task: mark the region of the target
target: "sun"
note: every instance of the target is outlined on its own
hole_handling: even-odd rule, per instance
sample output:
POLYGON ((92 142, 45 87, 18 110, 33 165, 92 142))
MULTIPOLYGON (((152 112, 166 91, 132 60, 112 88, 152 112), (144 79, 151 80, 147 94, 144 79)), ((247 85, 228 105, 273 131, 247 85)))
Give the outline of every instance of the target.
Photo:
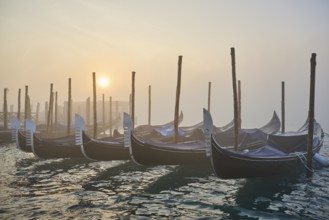
POLYGON ((107 88, 108 87, 110 82, 108 77, 106 76, 101 76, 98 81, 100 86, 100 87, 105 88, 107 88))

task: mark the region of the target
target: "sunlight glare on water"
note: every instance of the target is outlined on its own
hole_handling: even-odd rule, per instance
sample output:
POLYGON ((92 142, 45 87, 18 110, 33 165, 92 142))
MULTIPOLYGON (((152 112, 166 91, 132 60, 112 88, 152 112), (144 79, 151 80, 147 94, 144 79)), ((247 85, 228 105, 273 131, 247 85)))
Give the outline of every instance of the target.
MULTIPOLYGON (((188 218, 271 219, 294 219, 298 218, 313 219, 326 219, 329 208, 329 175, 328 168, 321 167, 314 162, 315 172, 312 179, 308 180, 303 173, 299 175, 249 179, 223 180, 214 176, 210 167, 184 166, 160 166, 148 167, 138 166, 129 161, 91 162, 84 159, 69 159, 41 160, 30 154, 21 152, 12 144, 0 146, 0 164, 2 168, 0 172, 0 219, 29 219, 34 218, 55 219, 102 219, 126 217, 173 218, 188 218)), ((326 135, 324 145, 321 151, 322 155, 329 159, 329 139, 326 135)))

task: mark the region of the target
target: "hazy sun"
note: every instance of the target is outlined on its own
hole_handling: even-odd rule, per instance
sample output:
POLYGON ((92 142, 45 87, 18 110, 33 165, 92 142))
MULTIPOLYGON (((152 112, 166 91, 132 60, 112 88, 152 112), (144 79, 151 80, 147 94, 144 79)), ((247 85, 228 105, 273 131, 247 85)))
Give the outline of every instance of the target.
POLYGON ((101 76, 99 79, 99 83, 100 87, 105 88, 109 86, 109 78, 105 76, 101 76))

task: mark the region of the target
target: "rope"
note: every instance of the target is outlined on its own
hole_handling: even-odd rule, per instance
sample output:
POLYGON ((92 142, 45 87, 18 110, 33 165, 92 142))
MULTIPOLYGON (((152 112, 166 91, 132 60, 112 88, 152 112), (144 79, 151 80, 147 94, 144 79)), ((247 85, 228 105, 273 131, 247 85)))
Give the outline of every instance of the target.
POLYGON ((313 173, 314 172, 312 168, 311 170, 307 165, 306 162, 307 164, 307 159, 303 153, 299 152, 293 152, 295 153, 291 153, 290 155, 294 155, 298 157, 304 167, 309 171, 313 173))

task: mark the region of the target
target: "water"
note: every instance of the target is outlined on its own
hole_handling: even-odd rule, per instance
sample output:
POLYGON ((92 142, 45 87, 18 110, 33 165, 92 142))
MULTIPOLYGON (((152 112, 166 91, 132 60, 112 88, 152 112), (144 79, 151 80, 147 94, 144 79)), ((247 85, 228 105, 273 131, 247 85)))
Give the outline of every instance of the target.
MULTIPOLYGON (((91 162, 81 159, 69 159, 41 160, 30 154, 24 153, 16 149, 14 144, 0 146, 0 219, 124 219, 128 218, 137 219, 165 219, 169 218, 186 219, 297 219, 326 219, 329 211, 329 168, 318 167, 314 161, 315 172, 312 179, 307 179, 304 174, 293 176, 272 177, 252 179, 224 180, 215 177, 209 167, 185 166, 165 166, 147 167, 137 166, 130 162, 123 161, 109 162, 91 162)), ((326 135, 325 145, 320 153, 329 159, 329 137, 326 135)))

